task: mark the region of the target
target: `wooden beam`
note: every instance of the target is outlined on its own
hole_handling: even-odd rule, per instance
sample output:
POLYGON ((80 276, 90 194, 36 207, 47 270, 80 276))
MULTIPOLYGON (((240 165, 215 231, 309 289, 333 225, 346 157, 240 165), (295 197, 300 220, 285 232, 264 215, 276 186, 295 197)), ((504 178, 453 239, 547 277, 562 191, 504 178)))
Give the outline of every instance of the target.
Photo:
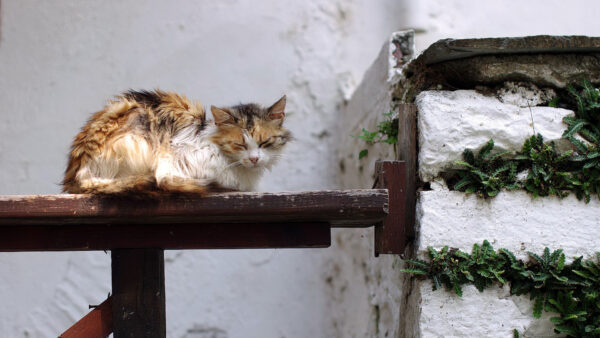
POLYGON ((113 317, 111 296, 95 308, 80 320, 58 337, 60 338, 104 338, 113 332, 113 317))
POLYGON ((59 225, 48 226, 36 225, 0 226, 0 251, 42 251, 107 250, 119 248, 203 249, 269 248, 317 248, 330 246, 330 225, 324 222, 320 223, 230 223, 216 224, 212 223, 192 224, 105 224, 59 225))
MULTIPOLYGON (((280 222, 326 222, 335 227, 368 227, 386 217, 387 190, 367 189, 361 190, 293 192, 270 193, 225 193, 212 195, 207 197, 187 196, 174 196, 151 199, 129 198, 111 198, 88 195, 75 195, 71 194, 53 195, 0 196, 0 226, 33 225, 129 224, 176 224, 280 222)), ((1 238, 3 229, 0 229, 1 238)))
POLYGON ((375 226, 375 256, 382 254, 403 254, 406 245, 408 241, 407 236, 405 215, 406 211, 406 197, 405 193, 406 187, 406 163, 399 161, 378 161, 375 168, 377 175, 375 184, 379 187, 386 187, 389 192, 389 214, 383 221, 375 226))
POLYGON ((412 241, 415 237, 415 217, 417 194, 417 188, 420 182, 417 169, 418 151, 417 126, 417 108, 416 104, 406 104, 399 104, 399 122, 398 145, 398 160, 406 162, 405 169, 405 211, 404 215, 405 233, 407 241, 412 241))
POLYGON ((114 338, 135 338, 139 337, 152 338, 166 338, 165 289, 164 264, 164 251, 160 249, 119 249, 111 251, 112 259, 112 284, 113 294, 112 298, 113 320, 113 330, 114 338))

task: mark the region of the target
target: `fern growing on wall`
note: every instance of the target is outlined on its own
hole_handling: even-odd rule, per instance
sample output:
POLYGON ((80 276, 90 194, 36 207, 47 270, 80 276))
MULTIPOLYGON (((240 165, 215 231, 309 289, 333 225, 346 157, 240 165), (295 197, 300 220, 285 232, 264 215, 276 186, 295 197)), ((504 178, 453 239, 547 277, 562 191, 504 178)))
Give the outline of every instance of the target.
POLYGON ((406 260, 409 266, 401 271, 432 280, 433 290, 445 288, 462 297, 462 285, 472 284, 480 291, 497 284, 508 284, 512 295, 528 295, 534 303, 533 316, 539 319, 543 311, 555 314, 550 320, 554 325, 554 331, 573 337, 600 337, 600 251, 595 259, 575 258, 571 264, 565 264, 566 258, 561 249, 551 251, 546 247, 541 255, 529 252, 529 262, 517 259, 513 253, 506 249, 495 250, 487 240, 480 245, 475 243, 470 254, 457 249, 445 247, 439 250, 428 247, 428 260, 412 259, 406 260))
POLYGON ((457 161, 456 163, 464 166, 468 169, 457 172, 460 180, 454 185, 454 189, 464 191, 468 193, 477 193, 482 196, 487 197, 491 197, 497 195, 502 188, 511 189, 515 189, 519 187, 516 183, 517 166, 517 162, 508 160, 502 156, 510 152, 502 152, 492 153, 494 143, 491 139, 487 144, 483 146, 476 156, 469 148, 463 152, 463 161, 457 161))
MULTIPOLYGON (((393 145, 395 154, 398 141, 398 118, 394 118, 394 110, 383 114, 385 120, 377 124, 377 131, 369 131, 362 127, 362 134, 356 137, 365 141, 367 144, 384 143, 393 145)), ((368 155, 368 149, 363 149, 358 153, 359 160, 368 155)))
POLYGON ((521 150, 514 159, 520 161, 522 166, 528 170, 526 179, 520 184, 529 192, 532 193, 534 197, 554 195, 562 198, 568 195, 568 191, 573 188, 569 179, 569 171, 577 168, 570 168, 569 160, 574 152, 572 150, 561 154, 557 151, 554 142, 544 143, 542 135, 538 134, 526 140, 521 150))
MULTIPOLYGON (((478 194, 483 197, 494 197, 500 190, 522 188, 533 194, 534 197, 554 195, 563 198, 573 191, 580 200, 588 202, 593 194, 600 196, 600 91, 585 80, 579 88, 572 85, 568 87, 570 107, 575 107, 575 116, 563 118, 567 128, 562 136, 570 141, 574 149, 563 153, 558 152, 553 142, 544 143, 542 134, 534 135, 525 141, 520 152, 514 154, 510 152, 493 152, 493 139, 484 145, 476 157, 470 149, 463 151, 463 160, 455 162, 463 167, 448 182, 457 182, 451 185, 455 190, 478 194), (517 173, 527 172, 525 179, 519 179, 517 173)), ((557 101, 552 101, 553 106, 557 106, 557 101)))

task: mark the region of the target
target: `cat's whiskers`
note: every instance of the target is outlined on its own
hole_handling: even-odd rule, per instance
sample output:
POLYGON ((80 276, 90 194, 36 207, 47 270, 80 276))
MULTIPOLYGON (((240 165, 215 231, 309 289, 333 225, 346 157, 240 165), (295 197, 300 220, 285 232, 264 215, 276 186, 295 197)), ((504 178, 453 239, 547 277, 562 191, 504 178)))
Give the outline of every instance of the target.
POLYGON ((272 159, 272 162, 273 164, 277 162, 281 159, 287 157, 282 154, 273 154, 271 155, 272 159))
POLYGON ((239 161, 235 161, 231 163, 224 167, 226 168, 223 169, 229 169, 231 167, 238 166, 242 164, 241 161, 242 160, 237 160, 239 161))

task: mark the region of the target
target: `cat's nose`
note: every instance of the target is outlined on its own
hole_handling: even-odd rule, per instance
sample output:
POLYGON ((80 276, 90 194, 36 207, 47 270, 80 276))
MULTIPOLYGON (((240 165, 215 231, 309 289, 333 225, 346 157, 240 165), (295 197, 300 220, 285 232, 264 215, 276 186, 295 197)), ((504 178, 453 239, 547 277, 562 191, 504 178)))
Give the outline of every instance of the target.
POLYGON ((249 157, 248 159, 254 164, 256 164, 259 158, 257 157, 249 157))

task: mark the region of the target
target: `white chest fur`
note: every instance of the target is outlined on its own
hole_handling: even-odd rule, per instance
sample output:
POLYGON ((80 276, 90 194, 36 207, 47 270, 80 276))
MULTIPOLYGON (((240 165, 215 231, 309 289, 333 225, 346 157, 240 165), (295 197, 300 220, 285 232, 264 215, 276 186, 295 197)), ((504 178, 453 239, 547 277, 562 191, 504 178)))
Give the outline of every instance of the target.
POLYGON ((191 127, 183 130, 173 137, 171 144, 174 155, 174 165, 175 175, 180 176, 194 178, 216 183, 223 187, 233 189, 245 191, 250 191, 254 190, 263 172, 263 168, 246 168, 234 163, 221 153, 217 145, 211 142, 210 137, 214 131, 215 126, 209 126, 199 134, 191 127))

